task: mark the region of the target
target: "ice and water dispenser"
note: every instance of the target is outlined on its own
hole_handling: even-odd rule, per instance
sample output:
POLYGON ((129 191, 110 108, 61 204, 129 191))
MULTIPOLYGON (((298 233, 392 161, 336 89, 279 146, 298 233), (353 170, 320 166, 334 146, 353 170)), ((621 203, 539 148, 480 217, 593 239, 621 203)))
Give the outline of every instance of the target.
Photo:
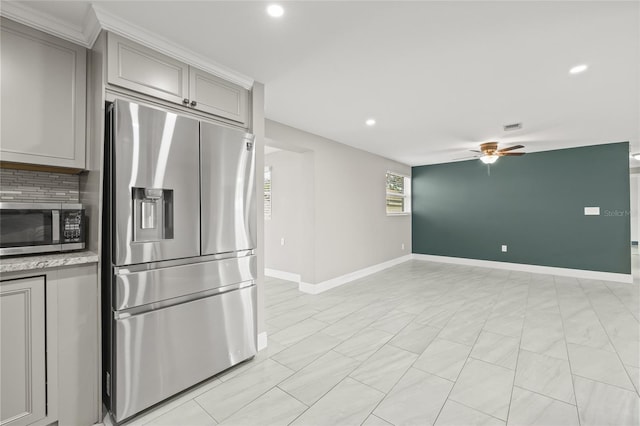
POLYGON ((169 189, 149 188, 133 188, 132 192, 133 204, 134 231, 133 242, 142 242, 166 240, 174 238, 173 231, 174 227, 173 220, 173 211, 174 207, 173 198, 173 190, 169 189))

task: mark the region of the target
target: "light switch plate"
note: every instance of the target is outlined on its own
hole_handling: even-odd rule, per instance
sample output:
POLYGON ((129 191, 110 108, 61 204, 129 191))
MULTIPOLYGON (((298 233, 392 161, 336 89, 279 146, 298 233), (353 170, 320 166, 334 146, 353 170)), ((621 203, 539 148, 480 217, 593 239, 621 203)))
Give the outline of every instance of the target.
POLYGON ((599 216, 600 214, 600 207, 584 207, 584 215, 590 215, 599 216))

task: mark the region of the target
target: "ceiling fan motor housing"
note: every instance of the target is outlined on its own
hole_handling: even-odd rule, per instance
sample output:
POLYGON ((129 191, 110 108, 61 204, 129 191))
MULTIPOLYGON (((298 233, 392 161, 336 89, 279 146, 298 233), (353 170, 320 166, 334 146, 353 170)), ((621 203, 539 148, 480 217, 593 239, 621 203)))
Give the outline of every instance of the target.
POLYGON ((484 155, 491 155, 495 154, 498 148, 498 143, 496 142, 487 142, 480 145, 480 148, 484 155))

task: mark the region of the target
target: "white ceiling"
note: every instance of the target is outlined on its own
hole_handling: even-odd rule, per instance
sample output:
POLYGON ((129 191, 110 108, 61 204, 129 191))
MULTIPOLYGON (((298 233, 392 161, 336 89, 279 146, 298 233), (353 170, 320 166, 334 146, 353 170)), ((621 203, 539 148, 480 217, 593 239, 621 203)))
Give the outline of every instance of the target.
MULTIPOLYGON (((481 142, 495 140, 505 145, 523 143, 528 152, 630 140, 633 152, 640 152, 640 7, 638 2, 517 1, 505 2, 353 1, 282 1, 286 14, 277 20, 266 15, 267 2, 171 1, 92 2, 103 10, 222 65, 266 84, 266 117, 371 152, 411 165, 445 162, 465 156, 481 142), (568 69, 583 62, 589 65, 588 72, 569 76, 568 69), (504 133, 502 124, 523 122, 523 130, 504 133), (375 127, 367 127, 363 122, 371 116, 377 120, 375 127)), ((80 28, 90 11, 89 2, 28 1, 27 5, 80 28)))

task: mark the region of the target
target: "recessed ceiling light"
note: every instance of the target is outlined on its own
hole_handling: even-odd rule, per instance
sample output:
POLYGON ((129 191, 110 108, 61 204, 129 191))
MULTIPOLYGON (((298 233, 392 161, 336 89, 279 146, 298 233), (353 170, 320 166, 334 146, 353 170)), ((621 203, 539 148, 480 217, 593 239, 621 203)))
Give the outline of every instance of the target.
POLYGON ((365 124, 368 126, 374 126, 376 124, 376 120, 372 118, 365 120, 365 124))
POLYGON ((571 68, 569 71, 570 74, 578 74, 583 72, 587 70, 588 68, 589 67, 585 64, 579 64, 581 65, 577 65, 571 68))
POLYGON ((272 17, 279 17, 283 16, 284 12, 284 11, 283 7, 277 4, 272 4, 267 7, 267 13, 272 17))
POLYGON ((634 153, 636 154, 631 154, 630 157, 636 160, 639 160, 640 162, 640 153, 634 153))

